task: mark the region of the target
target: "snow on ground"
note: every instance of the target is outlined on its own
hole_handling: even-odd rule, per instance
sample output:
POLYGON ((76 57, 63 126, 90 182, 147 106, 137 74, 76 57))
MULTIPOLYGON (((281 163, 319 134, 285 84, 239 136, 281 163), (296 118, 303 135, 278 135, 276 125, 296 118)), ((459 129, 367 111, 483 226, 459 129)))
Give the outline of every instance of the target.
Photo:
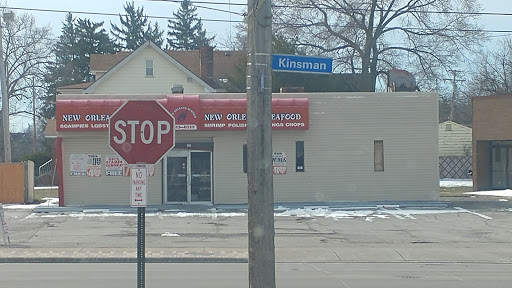
MULTIPOLYGON (((449 208, 439 209, 404 209, 396 208, 392 209, 382 208, 355 210, 341 210, 325 208, 305 208, 287 209, 283 212, 275 213, 275 216, 289 216, 309 218, 320 217, 331 218, 335 220, 344 219, 365 218, 365 220, 371 222, 373 218, 387 219, 391 216, 399 219, 403 219, 407 218, 412 219, 416 219, 413 215, 443 214, 466 213, 474 214, 474 213, 462 208, 455 207, 454 209, 449 208)), ((488 216, 482 215, 477 215, 483 218, 488 219, 488 216)))
POLYGON ((440 187, 446 187, 444 188, 455 187, 472 187, 473 185, 473 183, 471 179, 441 179, 440 182, 440 187))
POLYGON ((3 204, 3 208, 6 209, 29 209, 31 210, 38 206, 40 204, 7 204, 3 204))
POLYGON ((463 194, 474 195, 490 196, 505 197, 511 197, 512 199, 512 190, 508 189, 507 190, 503 190, 487 191, 483 191, 467 192, 463 194))
POLYGON ((58 186, 47 186, 43 187, 34 187, 34 190, 54 190, 58 189, 58 186))
POLYGON ((38 204, 5 204, 2 206, 6 209, 29 209, 31 210, 37 207, 58 207, 59 202, 58 198, 44 198, 41 200, 45 200, 45 202, 38 204))
MULTIPOLYGON (((367 207, 358 209, 356 208, 331 208, 327 206, 318 207, 290 208, 280 206, 275 211, 275 217, 282 217, 321 218, 332 219, 337 221, 343 219, 363 219, 371 223, 375 219, 388 219, 392 217, 400 219, 416 219, 415 215, 444 214, 469 213, 487 219, 492 219, 491 217, 464 209, 457 207, 452 208, 408 209, 402 209, 398 207, 367 207)), ((32 213, 22 220, 33 218, 48 218, 67 217, 76 218, 81 221, 83 218, 128 217, 137 217, 137 214, 117 211, 84 211, 84 212, 45 214, 32 213)), ((180 218, 191 217, 203 217, 207 218, 230 217, 244 217, 248 213, 240 212, 223 212, 218 210, 214 211, 201 213, 177 212, 156 212, 146 213, 146 217, 157 217, 161 219, 165 217, 176 217, 180 218)), ((173 237, 177 235, 166 234, 161 236, 173 237)))

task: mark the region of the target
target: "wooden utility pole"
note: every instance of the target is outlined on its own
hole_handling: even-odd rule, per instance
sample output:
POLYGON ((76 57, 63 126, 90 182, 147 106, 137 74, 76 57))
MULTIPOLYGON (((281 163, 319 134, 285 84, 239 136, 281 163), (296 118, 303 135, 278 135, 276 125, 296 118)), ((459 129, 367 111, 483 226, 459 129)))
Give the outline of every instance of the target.
POLYGON ((271 55, 272 31, 271 0, 248 0, 248 13, 247 17, 248 31, 247 95, 247 121, 248 205, 249 288, 275 288, 274 209, 273 180, 272 167, 271 104, 272 100, 272 83, 271 74, 272 70, 271 55))
POLYGON ((465 81, 463 80, 457 80, 456 77, 457 72, 461 72, 460 71, 454 70, 450 70, 451 74, 452 72, 453 78, 451 79, 444 79, 446 80, 450 80, 452 83, 452 92, 450 104, 450 116, 449 120, 451 121, 455 121, 455 104, 457 97, 458 92, 457 81, 465 81))
POLYGON ((4 19, 10 21, 14 14, 11 12, 5 12, 0 15, 0 74, 2 102, 2 122, 3 132, 4 154, 4 159, 5 163, 11 163, 11 148, 10 133, 9 110, 9 103, 7 87, 6 73, 5 60, 3 56, 3 37, 2 24, 1 17, 7 17, 4 19))
POLYGON ((33 121, 33 153, 37 152, 36 151, 37 145, 37 137, 36 118, 36 102, 35 83, 33 78, 32 80, 32 95, 33 121))

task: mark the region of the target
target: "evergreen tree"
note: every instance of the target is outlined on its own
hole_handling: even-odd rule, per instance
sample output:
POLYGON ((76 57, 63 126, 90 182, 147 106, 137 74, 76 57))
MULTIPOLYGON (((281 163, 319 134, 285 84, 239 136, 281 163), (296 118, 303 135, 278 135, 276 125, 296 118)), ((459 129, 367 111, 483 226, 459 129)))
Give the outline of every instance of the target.
POLYGON ((197 17, 197 8, 192 5, 189 0, 183 0, 177 12, 172 13, 177 20, 168 20, 168 28, 170 29, 167 40, 169 47, 178 50, 196 50, 203 46, 210 46, 213 41, 214 37, 207 37, 206 32, 203 28, 201 19, 197 17))
POLYGON ((43 110, 43 114, 49 118, 54 114, 54 109, 53 105, 57 91, 57 88, 69 85, 88 81, 90 78, 90 54, 115 53, 114 43, 110 38, 106 30, 102 28, 104 22, 92 22, 88 19, 74 19, 71 13, 68 13, 63 23, 62 32, 57 43, 56 42, 54 61, 48 65, 48 72, 45 77, 46 87, 46 104, 43 110))
POLYGON ((57 93, 57 87, 60 87, 82 82, 83 80, 78 70, 77 59, 77 38, 75 28, 75 20, 70 12, 68 13, 65 18, 58 41, 55 45, 54 60, 48 64, 48 73, 44 76, 45 88, 44 104, 41 113, 44 118, 52 118, 55 114, 55 106, 54 108, 55 96, 57 93))
POLYGON ((134 1, 128 2, 123 6, 127 15, 119 15, 121 26, 111 23, 112 28, 111 32, 117 42, 116 43, 118 49, 132 51, 136 49, 144 43, 149 40, 153 42, 161 47, 163 44, 163 31, 161 31, 157 23, 152 28, 147 16, 144 13, 144 8, 139 8, 135 9, 134 1))
POLYGON ((155 22, 152 29, 151 27, 151 23, 149 23, 148 28, 145 35, 145 39, 151 41, 160 47, 163 47, 164 42, 164 38, 163 37, 164 31, 159 28, 158 22, 155 22))
POLYGON ((77 38, 75 24, 75 20, 70 12, 66 16, 61 30, 62 32, 56 45, 55 54, 54 72, 58 74, 56 80, 59 80, 58 84, 62 86, 73 84, 83 81, 83 77, 80 76, 80 72, 77 68, 78 56, 77 38))
POLYGON ((77 19, 76 34, 78 38, 77 47, 77 53, 78 57, 77 62, 78 69, 83 79, 88 79, 90 75, 90 58, 91 54, 110 54, 115 52, 115 44, 110 38, 107 31, 102 27, 105 22, 92 22, 88 19, 77 19))

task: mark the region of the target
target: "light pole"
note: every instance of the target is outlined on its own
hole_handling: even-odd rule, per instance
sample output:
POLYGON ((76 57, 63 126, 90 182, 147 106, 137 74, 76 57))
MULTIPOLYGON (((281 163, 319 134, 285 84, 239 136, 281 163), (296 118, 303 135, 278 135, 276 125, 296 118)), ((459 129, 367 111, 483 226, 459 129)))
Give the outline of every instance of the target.
MULTIPOLYGON (((5 61, 3 55, 3 33, 1 19, 0 22, 0 70, 2 102, 2 114, 3 132, 4 154, 4 159, 5 163, 11 163, 11 152, 9 115, 9 102, 7 90, 6 72, 5 61)), ((4 12, 2 16, 4 17, 5 22, 12 21, 15 13, 9 12, 4 12)))

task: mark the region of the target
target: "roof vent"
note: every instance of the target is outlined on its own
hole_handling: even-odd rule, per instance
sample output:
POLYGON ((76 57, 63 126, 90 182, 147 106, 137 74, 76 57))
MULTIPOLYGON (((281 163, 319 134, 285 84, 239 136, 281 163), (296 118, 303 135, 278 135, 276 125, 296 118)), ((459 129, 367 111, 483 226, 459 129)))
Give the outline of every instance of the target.
POLYGON ((171 94, 183 94, 184 92, 184 90, 183 85, 177 84, 176 84, 171 87, 171 94))

